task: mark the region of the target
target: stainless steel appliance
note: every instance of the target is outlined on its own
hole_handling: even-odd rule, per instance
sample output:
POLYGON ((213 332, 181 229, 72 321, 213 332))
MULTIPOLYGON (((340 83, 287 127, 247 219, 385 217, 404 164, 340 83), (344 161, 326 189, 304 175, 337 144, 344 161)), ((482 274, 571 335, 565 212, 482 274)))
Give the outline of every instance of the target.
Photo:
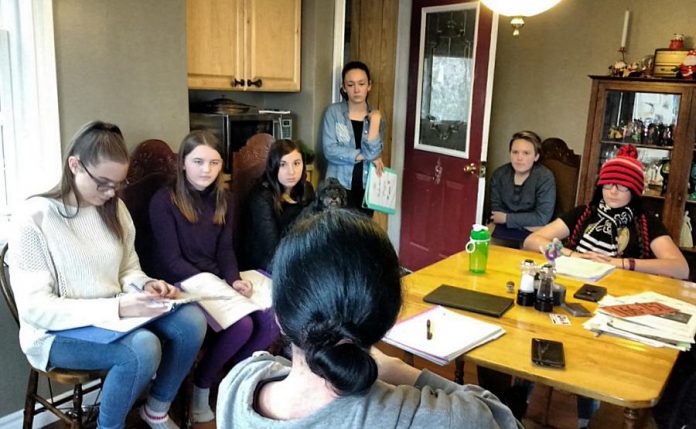
POLYGON ((207 129, 214 133, 220 140, 223 152, 223 172, 231 173, 233 155, 242 147, 251 136, 257 133, 269 133, 276 139, 293 139, 293 114, 288 111, 271 111, 251 112, 247 111, 243 113, 190 113, 190 130, 207 129))

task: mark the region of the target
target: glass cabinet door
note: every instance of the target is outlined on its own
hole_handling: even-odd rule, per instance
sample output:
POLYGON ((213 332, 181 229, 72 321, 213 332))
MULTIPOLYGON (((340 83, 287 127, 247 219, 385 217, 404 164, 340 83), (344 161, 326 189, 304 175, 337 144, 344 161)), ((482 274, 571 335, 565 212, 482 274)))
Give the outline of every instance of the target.
POLYGON ((605 107, 597 169, 607 160, 615 156, 621 147, 631 144, 637 149, 638 157, 645 169, 645 188, 644 193, 646 209, 658 216, 662 209, 661 201, 667 194, 674 142, 673 136, 675 127, 678 122, 678 115, 681 98, 680 94, 622 91, 606 91, 605 107))

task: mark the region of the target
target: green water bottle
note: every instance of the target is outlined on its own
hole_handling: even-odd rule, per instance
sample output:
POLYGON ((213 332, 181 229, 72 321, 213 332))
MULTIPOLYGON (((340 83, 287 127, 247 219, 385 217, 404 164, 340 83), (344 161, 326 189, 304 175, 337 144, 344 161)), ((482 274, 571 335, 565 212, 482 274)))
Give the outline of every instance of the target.
POLYGON ((488 256, 488 250, 490 239, 490 235, 487 227, 480 224, 474 224, 472 230, 469 241, 466 246, 466 251, 469 255, 469 272, 480 274, 485 273, 488 256))

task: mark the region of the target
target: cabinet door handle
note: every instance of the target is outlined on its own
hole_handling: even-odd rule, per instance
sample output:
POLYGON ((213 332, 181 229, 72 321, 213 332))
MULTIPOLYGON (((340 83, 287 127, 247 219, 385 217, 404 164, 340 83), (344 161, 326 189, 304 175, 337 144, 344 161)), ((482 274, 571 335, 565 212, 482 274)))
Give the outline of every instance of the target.
POLYGON ((250 79, 247 80, 247 86, 252 87, 250 86, 255 86, 259 89, 262 85, 262 79, 259 78, 259 79, 253 81, 250 79))
POLYGON ((236 87, 241 86, 243 87, 245 85, 245 81, 242 79, 234 79, 232 82, 232 86, 236 87))

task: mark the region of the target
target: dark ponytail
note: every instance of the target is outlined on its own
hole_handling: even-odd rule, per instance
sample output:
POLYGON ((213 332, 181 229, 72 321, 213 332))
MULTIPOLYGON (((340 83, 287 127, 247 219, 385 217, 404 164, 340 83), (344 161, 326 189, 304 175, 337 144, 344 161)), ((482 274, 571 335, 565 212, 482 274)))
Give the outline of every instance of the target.
POLYGON ((277 249, 273 263, 273 303, 281 329, 295 346, 303 350, 308 366, 314 373, 328 381, 340 396, 358 394, 370 388, 377 378, 377 365, 369 353, 371 346, 381 339, 395 321, 402 301, 398 258, 384 231, 370 219, 346 210, 331 210, 311 217, 295 225, 277 249))

